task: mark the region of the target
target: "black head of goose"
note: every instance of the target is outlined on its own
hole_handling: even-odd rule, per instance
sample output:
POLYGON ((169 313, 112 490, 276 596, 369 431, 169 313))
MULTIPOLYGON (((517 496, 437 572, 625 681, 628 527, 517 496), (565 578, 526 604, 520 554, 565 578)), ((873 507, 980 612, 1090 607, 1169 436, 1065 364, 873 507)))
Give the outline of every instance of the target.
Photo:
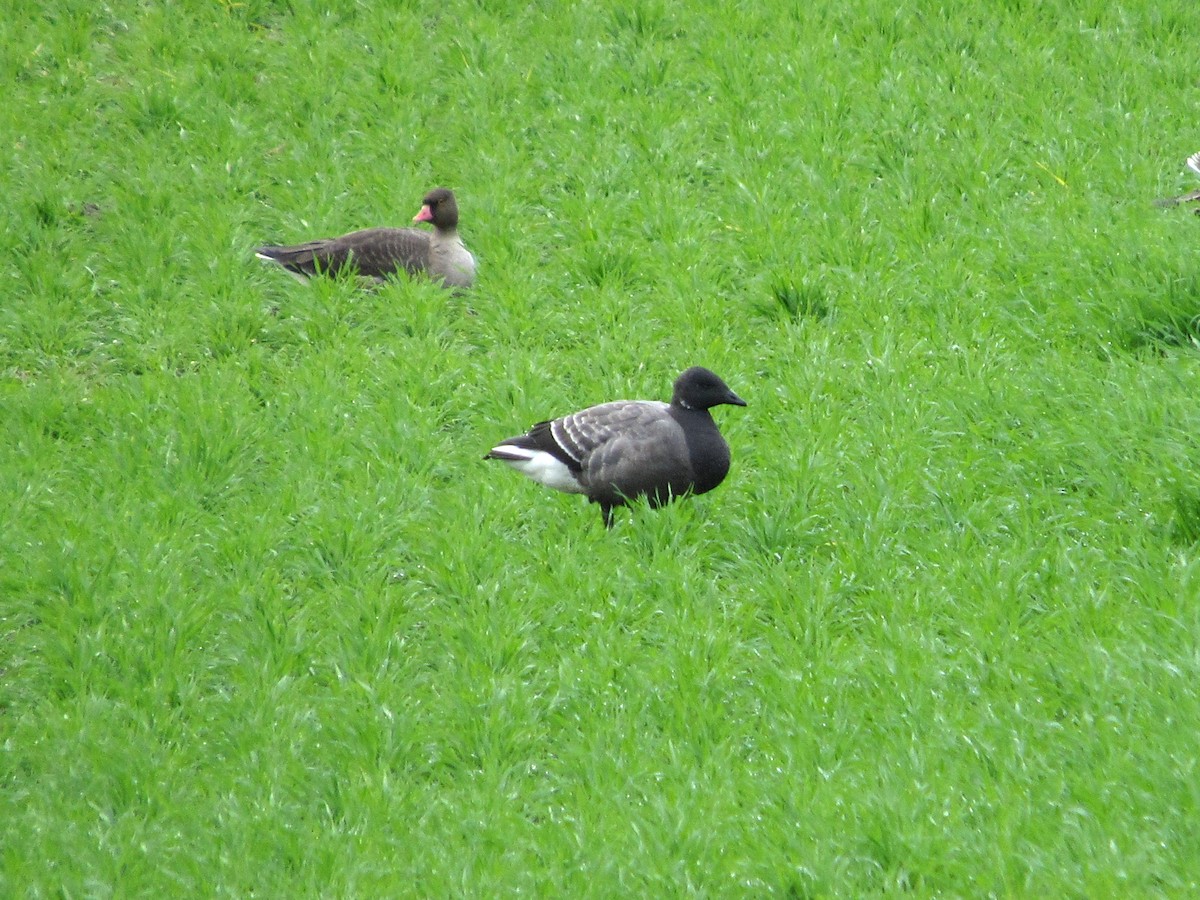
POLYGON ((458 235, 458 208, 453 192, 445 188, 437 188, 426 194, 413 221, 433 224, 433 232, 412 228, 377 227, 353 232, 336 238, 319 239, 296 245, 258 247, 256 253, 257 257, 277 264, 303 282, 319 274, 336 276, 344 271, 352 271, 364 277, 380 281, 402 270, 412 275, 423 273, 450 288, 468 288, 474 282, 475 260, 458 235))
POLYGON ((722 483, 730 467, 730 450, 708 410, 720 404, 747 405, 714 372, 702 367, 691 367, 678 376, 670 404, 654 401, 616 401, 594 406, 566 416, 536 424, 528 433, 503 441, 484 456, 502 461, 543 485, 564 492, 585 494, 591 502, 599 504, 606 527, 613 527, 613 509, 643 495, 654 508, 685 494, 704 494, 722 483))
MULTIPOLYGON (((1176 197, 1164 198, 1156 201, 1156 206, 1171 207, 1186 203, 1192 203, 1200 201, 1200 190, 1194 190, 1176 197)), ((1200 176, 1200 152, 1197 152, 1186 160, 1186 166, 1200 176)), ((1200 216, 1200 206, 1192 211, 1200 216)))

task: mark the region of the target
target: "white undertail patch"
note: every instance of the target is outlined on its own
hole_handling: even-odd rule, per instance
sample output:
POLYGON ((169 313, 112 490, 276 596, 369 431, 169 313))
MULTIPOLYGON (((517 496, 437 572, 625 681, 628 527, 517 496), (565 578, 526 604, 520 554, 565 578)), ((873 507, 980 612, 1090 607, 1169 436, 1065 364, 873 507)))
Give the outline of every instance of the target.
POLYGON ((502 443, 490 452, 498 459, 536 482, 553 489, 570 493, 582 493, 586 490, 567 466, 561 461, 552 455, 543 451, 533 450, 502 443))

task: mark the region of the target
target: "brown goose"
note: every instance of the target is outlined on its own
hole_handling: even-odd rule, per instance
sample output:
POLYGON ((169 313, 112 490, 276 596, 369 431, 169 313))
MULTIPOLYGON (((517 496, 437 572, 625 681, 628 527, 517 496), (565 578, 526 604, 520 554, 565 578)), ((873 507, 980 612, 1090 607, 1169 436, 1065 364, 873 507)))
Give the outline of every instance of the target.
POLYGON ((486 454, 485 459, 498 459, 543 485, 563 492, 584 494, 600 506, 605 526, 613 527, 612 509, 645 495, 654 509, 682 495, 707 493, 723 481, 730 466, 730 450, 708 410, 720 404, 747 405, 716 374, 703 367, 691 367, 678 376, 670 404, 654 401, 616 401, 594 406, 555 420, 538 423, 526 434, 505 440, 486 454))
MULTIPOLYGON (((1164 207, 1173 207, 1181 204, 1200 201, 1200 190, 1194 190, 1185 194, 1175 197, 1157 200, 1156 205, 1164 207)), ((1200 175, 1200 151, 1187 159, 1186 164, 1195 174, 1200 175)), ((1200 215, 1200 208, 1196 208, 1193 213, 1200 215)))
POLYGON ((263 246, 256 249, 256 257, 278 264, 299 280, 306 281, 317 274, 336 275, 348 267, 362 276, 379 281, 403 269, 410 274, 425 273, 449 288, 468 288, 474 281, 475 261, 457 233, 458 210, 454 194, 446 188, 437 188, 426 194, 414 222, 430 222, 435 227, 432 232, 411 228, 378 227, 357 231, 335 238, 316 240, 292 246, 263 246))

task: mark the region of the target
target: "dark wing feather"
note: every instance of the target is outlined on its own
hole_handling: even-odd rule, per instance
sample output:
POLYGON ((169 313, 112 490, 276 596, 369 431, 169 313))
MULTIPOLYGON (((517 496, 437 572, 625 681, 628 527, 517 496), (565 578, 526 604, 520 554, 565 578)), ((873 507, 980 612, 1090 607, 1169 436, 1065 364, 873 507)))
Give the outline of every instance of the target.
POLYGON ((336 274, 351 264, 360 275, 381 279, 402 269, 414 274, 425 269, 429 255, 430 233, 414 229, 373 228, 355 232, 336 238, 311 241, 300 245, 260 247, 257 252, 261 255, 273 260, 289 270, 308 277, 321 273, 336 274))
MULTIPOLYGON (((261 246, 255 251, 258 256, 272 260, 287 270, 310 278, 317 273, 317 260, 319 256, 332 241, 323 239, 296 245, 282 246, 261 246)), ((326 266, 322 264, 323 271, 326 266)))
MULTIPOLYGON (((560 461, 576 474, 580 471, 579 461, 565 450, 555 439, 552 431, 555 421, 548 420, 536 423, 527 433, 504 440, 499 446, 512 446, 547 453, 560 461)), ((510 457, 493 449, 484 458, 506 459, 510 457)))
POLYGON ((638 434, 647 430, 647 425, 661 419, 669 421, 666 404, 654 401, 614 401, 585 409, 561 418, 537 423, 526 434, 505 440, 501 443, 551 454, 577 474, 587 469, 593 456, 612 441, 636 439, 638 434))
POLYGON ((352 257, 359 274, 370 277, 383 278, 398 271, 402 268, 412 274, 425 270, 428 264, 431 237, 429 232, 412 229, 377 228, 353 233, 338 240, 339 250, 352 257))
POLYGON ((615 401, 587 408, 546 424, 555 444, 579 466, 586 468, 592 455, 611 442, 620 438, 634 437, 654 421, 667 418, 667 405, 654 401, 615 401))

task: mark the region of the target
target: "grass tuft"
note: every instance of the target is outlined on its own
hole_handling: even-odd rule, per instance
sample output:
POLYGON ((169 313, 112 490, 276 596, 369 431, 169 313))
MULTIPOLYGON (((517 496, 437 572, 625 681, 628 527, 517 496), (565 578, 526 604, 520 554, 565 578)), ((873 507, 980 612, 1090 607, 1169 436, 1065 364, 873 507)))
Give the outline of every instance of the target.
POLYGON ((805 279, 798 280, 788 277, 777 277, 770 283, 770 294, 772 302, 759 302, 756 308, 765 316, 780 317, 792 322, 797 322, 803 319, 823 320, 832 316, 832 302, 825 287, 821 284, 805 279))
POLYGON ((1173 523, 1173 536, 1178 543, 1190 546, 1194 546, 1200 542, 1200 494, 1195 491, 1189 492, 1176 488, 1171 495, 1174 514, 1173 523))
POLYGON ((1168 282, 1161 296, 1143 302, 1135 314, 1135 322, 1130 331, 1129 342, 1131 348, 1200 348, 1200 275, 1173 279, 1168 282))

